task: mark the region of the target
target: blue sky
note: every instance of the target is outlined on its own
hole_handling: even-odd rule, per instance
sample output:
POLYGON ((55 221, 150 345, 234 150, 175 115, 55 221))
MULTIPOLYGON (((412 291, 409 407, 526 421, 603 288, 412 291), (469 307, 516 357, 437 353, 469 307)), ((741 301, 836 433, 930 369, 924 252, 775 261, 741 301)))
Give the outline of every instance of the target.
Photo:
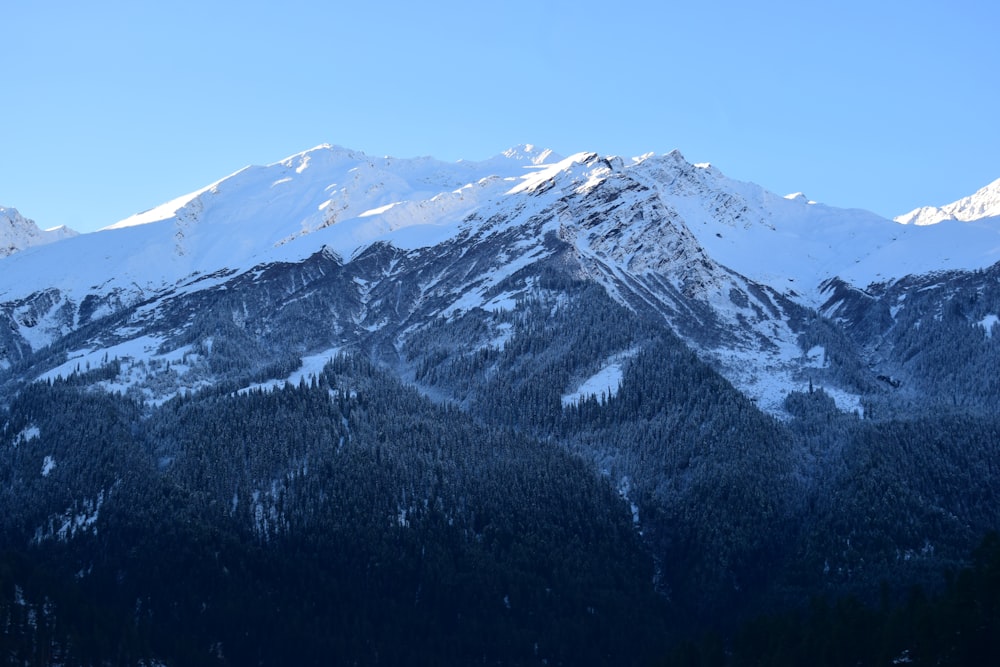
POLYGON ((0 110, 0 205, 16 208, 43 227, 63 224, 88 232, 208 184, 248 164, 266 164, 325 142, 380 155, 482 160, 518 143, 533 143, 566 154, 585 150, 628 156, 679 149, 693 162, 711 162, 730 177, 758 183, 781 194, 802 191, 817 201, 894 216, 921 205, 950 203, 1000 177, 1000 50, 995 43, 1000 7, 981 0, 834 3, 509 0, 504 3, 437 2, 179 1, 163 3, 49 1, 9 3, 0 11, 0 80, 5 98, 0 110))

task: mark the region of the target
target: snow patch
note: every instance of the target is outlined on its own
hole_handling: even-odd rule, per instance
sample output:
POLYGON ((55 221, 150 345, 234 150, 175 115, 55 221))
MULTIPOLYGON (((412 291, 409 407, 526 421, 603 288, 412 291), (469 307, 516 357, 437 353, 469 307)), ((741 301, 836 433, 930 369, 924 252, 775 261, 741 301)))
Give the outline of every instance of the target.
MULTIPOLYGON (((93 387, 111 393, 139 392, 144 400, 154 405, 160 405, 182 393, 195 391, 211 384, 211 378, 196 370, 202 365, 203 357, 190 345, 161 352, 165 339, 159 337, 146 335, 105 347, 83 348, 69 352, 67 361, 38 376, 35 380, 46 381, 68 379, 74 375, 104 368, 111 364, 118 364, 118 374, 114 377, 94 382, 93 387)), ((118 334, 129 334, 129 330, 121 329, 118 334)), ((203 345, 210 348, 210 341, 203 341, 203 345)))
POLYGON ((628 359, 634 357, 638 352, 637 348, 613 356, 603 362, 601 369, 580 383, 575 390, 562 396, 561 400, 564 407, 577 404, 590 397, 609 399, 617 395, 623 378, 623 363, 628 359))
POLYGON ((516 306, 516 294, 508 291, 493 298, 489 301, 483 304, 483 309, 492 312, 497 312, 514 310, 516 306))
POLYGON ((38 376, 35 380, 42 381, 52 381, 58 379, 66 379, 77 373, 81 373, 102 367, 111 360, 133 359, 137 360, 141 359, 145 360, 153 358, 165 339, 152 336, 142 336, 109 347, 92 349, 86 348, 75 350, 67 353, 67 361, 60 365, 38 376))
POLYGON ((22 430, 14 439, 14 446, 21 444, 26 444, 31 441, 40 437, 40 429, 34 425, 29 425, 22 430))
POLYGON ((992 338, 993 328, 1000 319, 997 314, 989 314, 977 323, 981 327, 985 330, 985 334, 987 338, 992 338))
MULTIPOLYGON (((808 385, 802 378, 801 367, 815 367, 824 360, 825 352, 821 346, 812 347, 806 354, 806 364, 802 363, 801 351, 793 345, 776 339, 771 342, 780 343, 778 351, 767 351, 748 348, 721 348, 707 352, 706 356, 712 360, 722 375, 747 396, 762 410, 780 419, 789 418, 784 406, 786 397, 793 391, 805 391, 808 385)), ((838 409, 844 412, 863 414, 861 397, 834 387, 822 387, 824 391, 832 397, 838 409)))
POLYGON ((460 297, 441 313, 445 317, 451 317, 464 311, 468 311, 474 308, 481 308, 494 311, 513 308, 513 295, 503 295, 493 298, 488 303, 484 294, 505 279, 526 267, 551 255, 552 251, 547 250, 543 247, 539 246, 512 259, 505 256, 497 257, 497 265, 493 266, 486 274, 487 279, 462 293, 460 297))
POLYGON ((334 359, 341 351, 341 347, 334 347, 322 352, 303 357, 299 368, 287 377, 254 384, 236 391, 238 395, 245 395, 251 392, 261 390, 266 392, 278 390, 286 386, 296 386, 303 382, 308 382, 313 378, 319 377, 326 365, 334 359))
POLYGON ((514 329, 512 323, 503 322, 495 327, 494 337, 482 347, 486 348, 491 348, 501 350, 512 337, 514 329))
MULTIPOLYGON (((400 204, 400 202, 394 202, 359 213, 358 217, 362 218, 380 215, 386 212, 400 204)), ((330 203, 328 201, 324 204, 330 203)))
POLYGON ((807 361, 805 365, 816 368, 822 368, 827 366, 826 353, 825 346, 817 345, 809 349, 805 354, 807 361))
POLYGON ((616 395, 623 377, 623 370, 621 364, 613 363, 606 366, 583 382, 574 392, 563 395, 561 399, 563 406, 577 404, 589 397, 610 398, 616 395))
POLYGON ((41 475, 44 477, 48 477, 52 470, 56 467, 56 463, 54 458, 50 455, 46 455, 44 458, 41 471, 41 475))

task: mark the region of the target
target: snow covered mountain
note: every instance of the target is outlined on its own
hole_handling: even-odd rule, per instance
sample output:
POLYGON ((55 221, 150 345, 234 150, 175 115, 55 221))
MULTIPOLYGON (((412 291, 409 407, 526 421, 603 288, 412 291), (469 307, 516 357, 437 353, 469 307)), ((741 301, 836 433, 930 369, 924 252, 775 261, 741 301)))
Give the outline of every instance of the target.
POLYGON ((62 226, 42 231, 32 220, 24 218, 16 209, 0 207, 0 258, 5 257, 29 247, 45 244, 78 235, 74 231, 62 226))
POLYGON ((99 231, 27 248, 37 228, 5 209, 19 251, 0 259, 0 502, 1 570, 15 577, 0 590, 0 625, 37 647, 39 628, 59 627, 66 665, 82 627, 100 646, 123 627, 136 634, 132 664, 327 664, 330 655, 364 664, 652 664, 666 626, 688 619, 676 636, 734 624, 768 604, 790 609, 817 595, 878 591, 882 581, 901 593, 962 560, 980 536, 1000 525, 1000 334, 1000 224, 985 188, 935 224, 908 224, 773 193, 672 153, 627 159, 584 152, 565 157, 525 145, 478 163, 380 157, 324 145, 270 165, 251 167, 99 231))
POLYGON ((974 193, 974 194, 942 207, 929 206, 919 208, 895 218, 897 222, 904 224, 923 225, 930 225, 949 220, 955 220, 963 222, 971 222, 987 218, 1000 216, 1000 178, 974 193))
MULTIPOLYGON (((859 285, 945 269, 980 268, 1000 259, 978 242, 991 233, 950 230, 953 249, 943 249, 934 233, 914 232, 862 211, 836 209, 805 200, 804 196, 779 197, 757 186, 728 179, 710 165, 691 165, 676 151, 664 156, 648 155, 628 161, 581 153, 566 159, 528 145, 509 150, 488 161, 447 164, 428 158, 409 160, 369 157, 362 153, 324 145, 264 167, 248 167, 202 189, 121 221, 63 251, 78 258, 71 273, 52 273, 60 263, 55 255, 25 262, 25 271, 9 265, 0 291, 13 295, 13 283, 21 294, 49 286, 71 291, 86 282, 161 288, 197 273, 244 270, 260 262, 298 260, 324 246, 346 260, 367 245, 382 241, 404 249, 430 246, 474 228, 474 213, 487 206, 500 211, 543 185, 585 193, 624 182, 664 208, 657 212, 676 228, 684 227, 713 260, 753 280, 777 287, 789 287, 817 304, 817 287, 835 275, 859 285), (304 244, 291 243, 305 236, 313 236, 304 244)), ((1000 180, 971 197, 939 210, 966 212, 952 217, 966 222, 993 214, 1000 180)), ((8 227, 19 230, 11 242, 23 247, 75 234, 63 228, 42 233, 11 209, 4 209, 8 227)), ((659 251, 647 245, 643 258, 659 251)), ((896 220, 911 222, 911 213, 896 220)))
MULTIPOLYGON (((409 333, 439 318, 452 318, 466 311, 507 309, 532 292, 534 281, 511 281, 558 259, 630 308, 653 312, 740 388, 770 412, 781 413, 784 397, 803 382, 803 373, 824 363, 820 346, 802 347, 803 328, 813 312, 836 315, 849 291, 896 283, 906 276, 981 270, 1000 260, 1000 226, 988 223, 901 225, 864 211, 831 208, 799 196, 780 197, 755 185, 731 180, 712 166, 689 164, 678 151, 626 160, 583 153, 564 158, 531 146, 516 147, 488 161, 445 163, 431 159, 373 158, 360 152, 324 145, 267 166, 246 168, 207 187, 107 227, 36 252, 6 258, 0 282, 1 313, 11 322, 0 365, 7 366, 105 318, 128 312, 128 322, 82 343, 63 361, 41 371, 52 377, 75 367, 75 360, 119 354, 142 357, 171 345, 162 335, 150 339, 147 330, 179 298, 262 278, 270 266, 300 266, 319 256, 355 274, 343 288, 356 303, 333 326, 339 333, 303 351, 308 353, 357 344, 360 336, 407 325, 392 344, 402 347, 409 333), (372 296, 390 287, 396 292, 394 309, 372 296), (361 259, 388 256, 373 273, 361 259), (127 340, 146 340, 139 350, 127 340)), ((831 380, 827 388, 843 409, 859 409, 862 393, 831 380)), ((956 209, 987 211, 988 187, 956 209)), ((177 321, 172 334, 188 325, 177 321)))

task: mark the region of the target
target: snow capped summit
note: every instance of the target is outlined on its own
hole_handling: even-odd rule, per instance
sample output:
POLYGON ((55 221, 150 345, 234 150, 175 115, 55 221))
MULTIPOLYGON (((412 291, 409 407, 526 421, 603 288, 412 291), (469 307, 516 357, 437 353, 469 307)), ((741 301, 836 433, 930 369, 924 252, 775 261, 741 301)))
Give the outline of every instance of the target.
POLYGON ((990 217, 1000 217, 1000 178, 974 193, 974 194, 942 207, 928 206, 915 209, 894 219, 901 224, 910 224, 920 226, 936 224, 946 220, 955 220, 963 222, 970 222, 990 217))
POLYGON ((561 161, 563 158, 549 149, 540 149, 532 144, 521 144, 504 151, 501 156, 508 159, 526 162, 535 166, 561 161))
POLYGON ((806 202, 807 203, 817 203, 809 199, 804 193, 800 192, 796 192, 785 195, 785 199, 789 200, 806 202))
POLYGON ((0 257, 5 257, 26 248, 49 243, 77 235, 75 231, 63 226, 56 227, 42 231, 33 220, 25 218, 14 208, 0 207, 0 257))
MULTIPOLYGON (((98 233, 82 235, 65 249, 7 264, 0 278, 0 296, 11 299, 54 287, 70 298, 80 299, 98 287, 103 291, 118 290, 131 301, 180 283, 194 275, 244 271, 265 262, 298 262, 323 248, 345 260, 376 241, 387 241, 399 248, 426 247, 455 236, 469 215, 536 172, 539 166, 556 157, 552 152, 524 145, 485 161, 444 162, 428 157, 407 159, 379 157, 325 143, 265 166, 247 166, 209 185, 106 227, 98 233)), ((21 232, 16 247, 23 247, 29 235, 21 232)))

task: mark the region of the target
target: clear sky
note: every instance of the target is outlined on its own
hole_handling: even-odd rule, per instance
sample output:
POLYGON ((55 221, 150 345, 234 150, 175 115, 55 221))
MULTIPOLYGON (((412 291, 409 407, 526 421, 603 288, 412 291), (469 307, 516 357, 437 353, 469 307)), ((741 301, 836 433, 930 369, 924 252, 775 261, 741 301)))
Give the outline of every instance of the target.
POLYGON ((16 208, 43 227, 63 224, 90 231, 211 183, 248 164, 267 164, 322 143, 338 144, 374 155, 480 160, 520 143, 534 143, 567 155, 583 150, 627 156, 678 149, 692 162, 711 162, 725 174, 785 194, 798 191, 830 205, 865 208, 890 218, 921 205, 949 204, 1000 177, 1000 4, 984 0, 797 2, 517 0, 495 3, 461 1, 383 2, 173 0, 169 2, 39 0, 5 3, 0 15, 0 205, 16 208))

